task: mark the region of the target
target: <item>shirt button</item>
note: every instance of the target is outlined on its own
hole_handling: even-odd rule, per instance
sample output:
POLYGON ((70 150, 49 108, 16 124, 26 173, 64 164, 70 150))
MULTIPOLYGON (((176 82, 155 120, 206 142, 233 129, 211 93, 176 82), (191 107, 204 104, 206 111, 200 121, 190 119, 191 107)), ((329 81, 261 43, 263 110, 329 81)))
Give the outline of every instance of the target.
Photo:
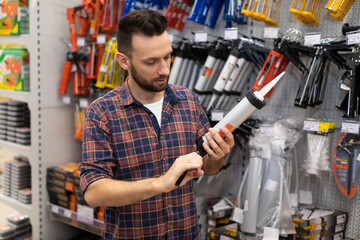
POLYGON ((154 117, 154 114, 150 114, 150 117, 154 117))
POLYGON ((165 161, 166 160, 164 156, 163 158, 160 159, 163 161, 165 161))
POLYGON ((170 202, 167 202, 167 207, 170 207, 170 202))

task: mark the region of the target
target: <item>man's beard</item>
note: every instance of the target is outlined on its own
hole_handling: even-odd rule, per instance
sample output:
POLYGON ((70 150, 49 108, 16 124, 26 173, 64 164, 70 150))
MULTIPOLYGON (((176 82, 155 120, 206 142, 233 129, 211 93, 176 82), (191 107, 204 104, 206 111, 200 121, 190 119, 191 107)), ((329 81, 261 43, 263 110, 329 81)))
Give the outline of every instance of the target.
POLYGON ((168 84, 169 76, 165 76, 163 75, 153 79, 149 82, 145 79, 139 75, 135 68, 133 64, 131 64, 130 71, 131 75, 134 80, 139 86, 145 90, 152 92, 160 92, 166 90, 168 84), (152 85, 153 82, 159 79, 163 79, 166 78, 166 84, 158 86, 152 85))

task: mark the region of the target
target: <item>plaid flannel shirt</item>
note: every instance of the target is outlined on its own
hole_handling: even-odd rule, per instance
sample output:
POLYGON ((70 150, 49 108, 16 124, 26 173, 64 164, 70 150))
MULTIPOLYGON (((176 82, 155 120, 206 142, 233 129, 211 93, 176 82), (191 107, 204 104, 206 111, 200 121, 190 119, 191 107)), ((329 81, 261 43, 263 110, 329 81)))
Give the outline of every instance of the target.
MULTIPOLYGON (((121 180, 132 181, 159 176, 166 173, 172 165, 176 158, 196 150, 196 140, 209 129, 209 121, 196 96, 190 90, 177 86, 169 85, 165 92, 160 129, 154 114, 132 96, 126 83, 120 87, 111 91, 91 104, 87 110, 84 127, 83 160, 79 165, 81 172, 81 179, 80 186, 83 194, 91 183, 103 178, 109 178, 121 180)), ((106 227, 103 237, 109 239, 199 239, 198 219, 193 190, 193 180, 184 186, 167 193, 162 193, 132 205, 117 207, 105 207, 104 220, 106 227)))

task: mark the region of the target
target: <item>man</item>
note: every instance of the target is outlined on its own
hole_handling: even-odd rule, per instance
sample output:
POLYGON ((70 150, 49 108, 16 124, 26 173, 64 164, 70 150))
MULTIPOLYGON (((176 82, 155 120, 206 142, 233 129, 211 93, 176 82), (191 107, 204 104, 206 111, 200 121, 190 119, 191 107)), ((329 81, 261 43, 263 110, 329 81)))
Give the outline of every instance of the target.
POLYGON ((199 239, 199 234, 192 179, 206 174, 213 175, 223 166, 225 156, 234 144, 233 135, 226 129, 221 130, 225 140, 215 131, 209 128, 209 122, 196 96, 189 90, 181 87, 168 85, 168 79, 170 71, 170 60, 172 51, 170 39, 166 31, 167 19, 158 12, 148 10, 131 11, 119 22, 117 31, 118 51, 116 58, 121 67, 129 72, 129 76, 125 84, 94 101, 88 109, 84 127, 83 160, 80 164, 81 174, 81 187, 86 201, 91 207, 105 206, 104 219, 106 226, 103 239, 199 239), (196 140, 205 133, 210 146, 203 144, 207 154, 203 158, 196 154, 196 140), (189 170, 180 186, 176 187, 175 183, 185 170, 189 170))

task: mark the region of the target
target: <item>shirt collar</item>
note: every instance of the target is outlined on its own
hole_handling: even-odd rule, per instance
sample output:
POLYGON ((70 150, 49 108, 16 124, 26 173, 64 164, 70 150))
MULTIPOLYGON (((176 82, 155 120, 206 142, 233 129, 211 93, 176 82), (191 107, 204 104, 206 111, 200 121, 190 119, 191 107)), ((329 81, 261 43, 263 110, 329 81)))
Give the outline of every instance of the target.
MULTIPOLYGON (((124 106, 133 104, 133 103, 140 106, 144 105, 142 104, 132 95, 128 86, 128 79, 127 79, 124 84, 120 87, 119 91, 120 97, 120 104, 124 105, 124 106)), ((173 90, 173 86, 170 84, 168 84, 166 89, 165 91, 164 102, 167 96, 171 101, 176 102, 180 100, 184 100, 184 96, 180 94, 178 94, 173 90)))

